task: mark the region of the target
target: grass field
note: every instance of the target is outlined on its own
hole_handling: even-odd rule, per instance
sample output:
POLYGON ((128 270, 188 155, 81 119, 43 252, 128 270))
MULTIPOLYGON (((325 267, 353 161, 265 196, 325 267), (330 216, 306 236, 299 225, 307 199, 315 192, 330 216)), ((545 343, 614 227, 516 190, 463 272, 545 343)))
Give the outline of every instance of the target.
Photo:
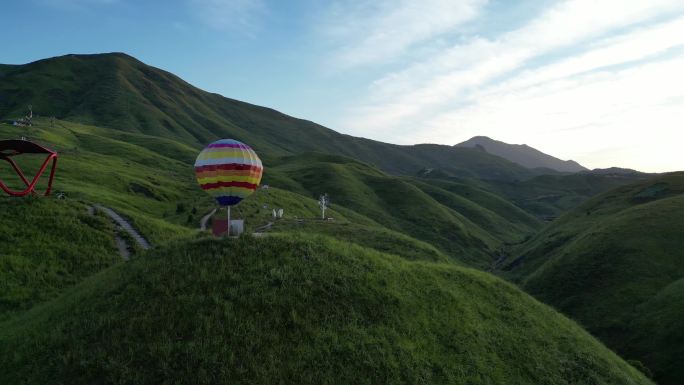
POLYGON ((65 202, 52 199, 34 199, 29 197, 24 199, 8 198, 0 198, 0 244, 2 248, 0 252, 0 320, 21 311, 26 310, 37 303, 54 298, 64 290, 88 276, 122 260, 116 250, 113 240, 114 228, 107 219, 96 215, 89 215, 84 204, 72 201, 65 202))
POLYGON ((0 372, 0 383, 43 384, 55 378, 72 385, 103 381, 113 383, 256 383, 347 384, 351 383, 424 384, 651 384, 648 380, 573 323, 512 286, 490 275, 445 264, 414 262, 327 238, 273 236, 261 239, 244 238, 226 241, 202 240, 169 246, 99 273, 57 299, 0 326, 0 366, 13 369, 0 372))
MULTIPOLYGON (((69 55, 19 66, 0 66, 0 118, 14 118, 32 103, 36 124, 28 128, 0 123, 0 139, 25 137, 60 152, 54 190, 65 197, 0 198, 0 384, 90 383, 219 383, 602 384, 652 384, 639 370, 672 385, 683 375, 677 361, 682 351, 682 232, 684 173, 617 188, 586 202, 591 196, 646 176, 583 175, 545 175, 475 149, 430 144, 401 146, 343 135, 316 124, 197 89, 171 74, 148 66, 124 54, 69 55), (217 206, 196 184, 192 165, 201 147, 223 136, 242 140, 256 149, 265 164, 264 186, 234 208, 232 218, 245 219, 247 234, 262 228, 256 237, 220 240, 198 231, 200 219, 217 206), (130 261, 122 262, 113 241, 117 230, 108 217, 88 211, 94 203, 110 207, 130 221, 155 247, 151 251, 136 250, 130 261), (500 278, 470 268, 493 269, 574 318, 631 361, 632 367, 570 320, 500 278), (323 221, 316 199, 325 192, 333 201, 323 221), (272 209, 284 208, 283 219, 272 218, 272 209), (543 222, 572 210, 549 225, 543 222)), ((0 179, 20 189, 21 183, 2 162, 0 179)), ((20 160, 30 175, 39 164, 38 156, 20 160)))
POLYGON ((522 245, 504 267, 504 274, 518 281, 527 291, 577 320, 590 331, 627 358, 641 361, 654 373, 655 379, 664 384, 677 384, 682 375, 677 354, 666 354, 677 351, 684 328, 673 320, 674 312, 681 308, 674 293, 681 293, 679 281, 684 277, 684 219, 684 173, 673 173, 643 182, 618 188, 591 200, 555 222, 528 242, 522 245))

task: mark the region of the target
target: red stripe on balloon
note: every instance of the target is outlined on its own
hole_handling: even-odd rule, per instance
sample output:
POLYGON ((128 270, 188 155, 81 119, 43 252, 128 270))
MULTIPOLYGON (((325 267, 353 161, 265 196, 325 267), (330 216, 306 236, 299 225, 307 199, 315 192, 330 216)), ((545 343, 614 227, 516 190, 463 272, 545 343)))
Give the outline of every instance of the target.
POLYGON ((199 166, 195 167, 195 172, 211 171, 222 170, 249 170, 253 171, 258 172, 262 171, 262 167, 252 165, 231 163, 232 164, 223 164, 209 165, 199 166))
POLYGON ((219 182, 203 184, 200 186, 204 190, 209 190, 214 188, 223 187, 239 187, 246 188, 254 190, 258 187, 256 184, 246 182, 234 181, 232 182, 219 182))

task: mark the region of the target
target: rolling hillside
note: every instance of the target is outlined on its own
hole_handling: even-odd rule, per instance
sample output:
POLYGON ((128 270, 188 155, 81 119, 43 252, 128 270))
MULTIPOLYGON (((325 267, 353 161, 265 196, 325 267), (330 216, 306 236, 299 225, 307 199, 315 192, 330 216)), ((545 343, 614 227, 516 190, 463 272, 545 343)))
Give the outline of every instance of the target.
MULTIPOLYGON (((467 189, 477 188, 494 194, 532 215, 545 221, 550 221, 570 210, 575 208, 590 198, 608 190, 621 186, 654 177, 654 175, 636 172, 632 173, 603 173, 585 172, 561 175, 552 174, 540 175, 521 180, 502 180, 490 179, 486 180, 458 177, 443 170, 433 170, 428 173, 422 172, 417 176, 428 183, 439 185, 447 182, 461 186, 467 189)), ((481 195, 473 193, 471 197, 481 195)))
POLYGON ((24 65, 8 66, 0 74, 0 118, 10 119, 23 116, 28 104, 32 105, 36 114, 103 127, 173 139, 197 149, 218 138, 230 137, 248 143, 259 152, 267 165, 273 157, 314 151, 351 157, 376 166, 389 173, 413 175, 425 167, 440 167, 460 176, 505 179, 522 179, 536 174, 532 171, 501 158, 472 149, 438 145, 399 146, 341 134, 309 121, 294 118, 271 109, 253 105, 203 91, 187 83, 173 74, 147 65, 125 54, 114 53, 93 55, 70 55, 42 60, 24 65))
POLYGON ((652 383, 569 320, 505 282, 487 274, 450 265, 410 261, 326 238, 242 238, 238 240, 207 240, 171 245, 93 276, 58 299, 0 326, 0 367, 13 369, 0 371, 1 383, 45 384, 56 378, 71 384, 89 384, 102 381, 114 383, 246 383, 347 384, 352 383, 425 384, 648 384, 652 383))
POLYGON ((574 318, 607 344, 628 358, 641 360, 654 374, 655 379, 664 384, 678 384, 684 375, 677 354, 666 354, 680 350, 684 328, 673 319, 676 310, 681 310, 681 301, 675 296, 681 293, 681 281, 684 276, 684 174, 680 172, 665 175, 609 191, 589 201, 556 221, 518 249, 502 267, 505 275, 521 283, 522 287, 535 296, 574 318))
MULTIPOLYGON (((3 134, 12 137, 27 136, 60 152, 53 190, 66 195, 64 202, 54 198, 0 198, 0 224, 5 229, 0 236, 0 242, 7 245, 0 253, 0 274, 3 290, 0 299, 0 319, 52 298, 89 275, 120 261, 113 240, 115 230, 108 219, 88 214, 88 207, 98 203, 112 208, 132 222, 153 244, 160 245, 173 240, 191 238, 197 234, 200 218, 215 206, 215 202, 197 187, 192 166, 197 151, 173 140, 62 121, 51 122, 39 117, 31 128, 0 125, 3 134)), ((266 172, 263 183, 273 184, 269 189, 259 190, 236 208, 235 217, 247 219, 247 230, 251 231, 272 221, 270 208, 286 208, 286 216, 271 230, 275 232, 300 232, 305 228, 310 232, 330 233, 338 228, 343 228, 350 241, 414 259, 457 260, 460 256, 450 255, 410 236, 411 230, 392 231, 366 216, 335 202, 328 213, 336 222, 311 225, 320 212, 312 194, 301 188, 289 189, 297 183, 274 169, 266 172), (299 223, 296 219, 308 221, 299 223)), ((22 183, 3 162, 0 168, 0 178, 14 188, 20 187, 22 183)), ((40 161, 29 155, 20 160, 26 174, 32 175, 40 161)), ((394 178, 374 170, 388 179, 394 178)))
POLYGON ((539 228, 540 223, 533 217, 489 194, 492 208, 497 204, 507 207, 497 214, 464 196, 453 193, 410 178, 400 178, 388 175, 366 164, 345 157, 319 154, 303 154, 282 159, 273 171, 288 177, 312 196, 328 192, 333 202, 357 212, 392 230, 402 232, 437 246, 457 260, 482 268, 489 266, 493 260, 497 251, 505 241, 519 241, 539 228))
MULTIPOLYGON (((542 224, 603 191, 647 177, 641 174, 598 174, 547 175, 477 149, 427 144, 400 146, 342 135, 314 123, 199 90, 175 76, 122 54, 67 55, 18 66, 0 66, 0 119, 18 118, 29 103, 38 116, 31 128, 0 123, 0 139, 25 137, 57 150, 60 155, 54 188, 67 198, 0 198, 0 368, 0 383, 45 383, 57 377, 65 383, 214 382, 230 378, 236 382, 351 383, 360 376, 368 383, 650 384, 649 380, 569 320, 492 275, 467 268, 495 269, 577 320, 644 371, 641 361, 667 385, 680 374, 673 359, 680 350, 676 311, 681 308, 680 224, 683 186, 681 173, 621 188, 591 200, 545 228, 542 224), (200 219, 217 205, 196 186, 192 165, 200 147, 219 137, 232 137, 250 143, 265 161, 264 185, 234 209, 234 218, 246 219, 247 238, 220 241, 198 230, 200 219), (115 236, 124 236, 108 218, 91 210, 96 203, 112 208, 133 224, 156 248, 149 251, 134 249, 130 262, 117 256, 115 236), (316 198, 326 192, 333 200, 326 220, 321 220, 316 198), (284 208, 285 217, 273 220, 273 208, 284 208), (643 237, 646 223, 656 236, 643 237), (617 250, 619 258, 601 260, 617 250)), ((0 178, 18 187, 22 182, 0 166, 0 178)), ((27 157, 27 168, 30 174, 39 160, 27 157)))

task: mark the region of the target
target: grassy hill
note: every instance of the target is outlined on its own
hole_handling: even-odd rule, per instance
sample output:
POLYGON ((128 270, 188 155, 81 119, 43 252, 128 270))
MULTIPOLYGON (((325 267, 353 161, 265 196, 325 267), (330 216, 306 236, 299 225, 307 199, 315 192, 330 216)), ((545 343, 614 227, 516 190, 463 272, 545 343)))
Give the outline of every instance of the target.
POLYGON ((472 149, 438 145, 399 146, 341 134, 309 121, 294 118, 271 109, 253 105, 203 91, 187 83, 173 74, 147 65, 125 54, 113 53, 94 55, 69 55, 47 59, 23 65, 7 66, 0 74, 0 118, 18 118, 25 114, 27 105, 31 104, 36 114, 129 132, 135 132, 175 140, 193 147, 199 148, 216 139, 229 137, 248 143, 259 152, 267 164, 272 157, 315 151, 346 156, 361 160, 393 174, 413 174, 426 167, 442 167, 457 175, 504 179, 520 179, 535 175, 532 171, 504 159, 472 149))
MULTIPOLYGON (((317 154, 305 154, 283 158, 273 170, 289 178, 312 197, 327 192, 334 203, 353 210, 392 230, 404 233, 437 246, 455 259, 474 266, 487 267, 492 261, 497 250, 504 241, 522 240, 524 236, 532 233, 540 225, 537 220, 511 205, 499 215, 467 198, 409 178, 400 178, 388 175, 364 163, 340 156, 317 154)), ((489 194, 492 206, 503 203, 489 194)))
POLYGON ((490 275, 449 265, 409 261, 327 238, 271 238, 221 241, 205 240, 170 246, 97 274, 56 300, 0 325, 0 362, 2 383, 46 384, 58 379, 68 384, 115 383, 259 383, 338 384, 360 383, 410 384, 651 384, 646 378, 596 341, 577 325, 508 284, 490 275))
MULTIPOLYGON (((144 236, 158 246, 176 239, 190 239, 197 236, 200 218, 216 206, 215 202, 197 187, 192 167, 197 151, 174 140, 58 120, 51 124, 48 119, 38 118, 32 128, 2 125, 2 132, 9 137, 25 136, 59 151, 60 156, 53 189, 66 194, 66 200, 61 201, 51 198, 0 199, 2 233, 0 244, 8 244, 0 250, 0 275, 3 279, 3 295, 0 299, 0 319, 55 297, 89 275, 120 261, 114 243, 115 229, 107 218, 89 215, 87 205, 102 204, 112 208, 132 222, 144 236)), ((285 216, 266 231, 285 233, 310 233, 333 234, 339 238, 411 259, 454 260, 459 257, 412 238, 409 229, 391 230, 365 215, 373 212, 355 211, 335 201, 327 215, 336 219, 333 223, 319 221, 320 211, 314 195, 283 172, 269 166, 264 177, 264 183, 272 184, 271 188, 259 190, 234 209, 233 217, 246 219, 248 233, 273 221, 271 214, 272 208, 285 208, 285 216)), ((21 188, 21 182, 4 163, 0 165, 0 178, 14 188, 21 188)), ((35 157, 29 156, 18 160, 27 173, 31 176, 41 161, 35 157)), ((342 158, 389 180, 396 179, 359 162, 342 158)), ((311 158, 309 165, 317 163, 311 158)))
POLYGON ((525 210, 540 217, 551 220, 578 206, 590 198, 604 192, 621 186, 651 178, 652 175, 639 173, 627 174, 608 174, 579 173, 567 175, 542 175, 521 181, 487 181, 489 190, 501 195, 525 210))
POLYGON ((121 260, 116 250, 113 240, 114 229, 109 221, 100 216, 88 214, 86 206, 78 202, 41 199, 20 199, 3 197, 0 201, 0 246, 0 320, 10 315, 28 309, 35 304, 55 297, 65 288, 71 286, 86 277, 121 260))
MULTIPOLYGON (((551 173, 518 180, 488 179, 484 180, 470 177, 460 177, 442 170, 432 170, 428 172, 423 171, 417 175, 423 180, 431 184, 444 185, 447 181, 471 190, 475 187, 495 195, 542 220, 551 221, 578 206, 589 199, 599 194, 624 185, 652 178, 655 175, 636 172, 622 173, 585 172, 573 174, 563 174, 551 173)), ((480 194, 471 194, 475 196, 480 194)))
MULTIPOLYGON (((560 297, 568 281, 562 272, 576 271, 585 281, 567 306, 544 298, 589 326, 625 356, 643 361, 662 380, 676 378, 677 327, 679 276, 681 173, 615 191, 591 201, 532 237, 543 225, 537 217, 555 216, 600 192, 643 176, 587 175, 538 176, 538 172, 474 149, 435 145, 398 146, 340 134, 319 125, 197 89, 173 75, 121 54, 71 55, 15 66, 0 66, 0 118, 19 117, 28 103, 34 105, 35 125, 29 128, 0 124, 1 139, 25 137, 58 150, 60 157, 53 191, 66 193, 66 200, 51 198, 0 199, 0 368, 0 383, 45 383, 57 378, 66 383, 121 382, 214 382, 229 378, 237 382, 357 383, 431 383, 638 384, 650 382, 574 324, 498 278, 459 266, 496 267, 510 248, 520 244, 510 260, 503 260, 504 274, 533 291, 560 297), (220 136, 248 141, 265 160, 264 189, 260 189, 234 209, 232 217, 245 219, 247 232, 267 232, 258 239, 212 240, 198 230, 200 219, 217 205, 196 186, 192 165, 200 147, 220 136), (114 240, 117 231, 109 219, 88 209, 94 204, 109 206, 125 217, 157 248, 151 252, 138 252, 125 264, 117 255, 114 240), (330 220, 320 220, 316 198, 323 192, 331 195, 330 220), (585 265, 616 274, 605 288, 585 265), (616 250, 627 256, 624 264, 594 262, 616 250), (637 233, 637 225, 652 224, 654 236, 637 233), (272 219, 274 208, 285 208, 284 219, 272 219), (595 318, 579 300, 598 306, 595 318), (653 253, 655 265, 644 264, 644 252, 653 253), (629 269, 629 285, 621 281, 620 269, 629 269), (624 337, 619 345, 605 335, 624 337), (653 340, 640 328, 653 328, 653 340), (616 318, 600 318, 614 310, 616 318), (676 225, 662 230, 668 220, 676 225)), ((18 188, 22 183, 0 164, 0 178, 18 188)), ((40 160, 29 156, 22 163, 30 174, 40 160)))
POLYGON ((505 275, 517 280, 527 291, 576 319, 590 331, 627 358, 640 360, 653 371, 656 379, 665 384, 676 384, 682 378, 678 356, 666 354, 677 350, 681 343, 684 327, 668 318, 681 308, 674 293, 681 293, 681 280, 684 276, 684 195, 684 172, 666 175, 613 190, 594 198, 558 220, 518 249, 502 268, 505 275))
POLYGON ((541 228, 541 221, 503 198, 484 190, 471 185, 444 181, 412 180, 413 184, 442 204, 465 216, 481 228, 485 229, 497 238, 506 242, 519 242, 523 236, 534 233, 541 228))
POLYGON ((684 370, 678 360, 673 358, 684 356, 684 332, 681 326, 681 316, 684 312, 684 279, 680 279, 667 286, 645 302, 638 306, 636 314, 629 324, 630 333, 627 342, 623 344, 624 355, 635 357, 643 357, 644 362, 649 362, 659 381, 664 384, 678 384, 684 376, 684 370))

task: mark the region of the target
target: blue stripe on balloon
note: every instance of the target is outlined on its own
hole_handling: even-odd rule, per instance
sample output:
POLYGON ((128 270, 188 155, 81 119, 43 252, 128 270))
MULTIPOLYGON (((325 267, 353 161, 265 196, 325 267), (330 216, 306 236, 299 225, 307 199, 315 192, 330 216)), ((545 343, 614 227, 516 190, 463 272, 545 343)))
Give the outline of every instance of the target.
POLYGON ((234 196, 221 196, 215 198, 219 204, 219 205, 224 206, 230 206, 238 204, 242 199, 242 198, 234 196))

